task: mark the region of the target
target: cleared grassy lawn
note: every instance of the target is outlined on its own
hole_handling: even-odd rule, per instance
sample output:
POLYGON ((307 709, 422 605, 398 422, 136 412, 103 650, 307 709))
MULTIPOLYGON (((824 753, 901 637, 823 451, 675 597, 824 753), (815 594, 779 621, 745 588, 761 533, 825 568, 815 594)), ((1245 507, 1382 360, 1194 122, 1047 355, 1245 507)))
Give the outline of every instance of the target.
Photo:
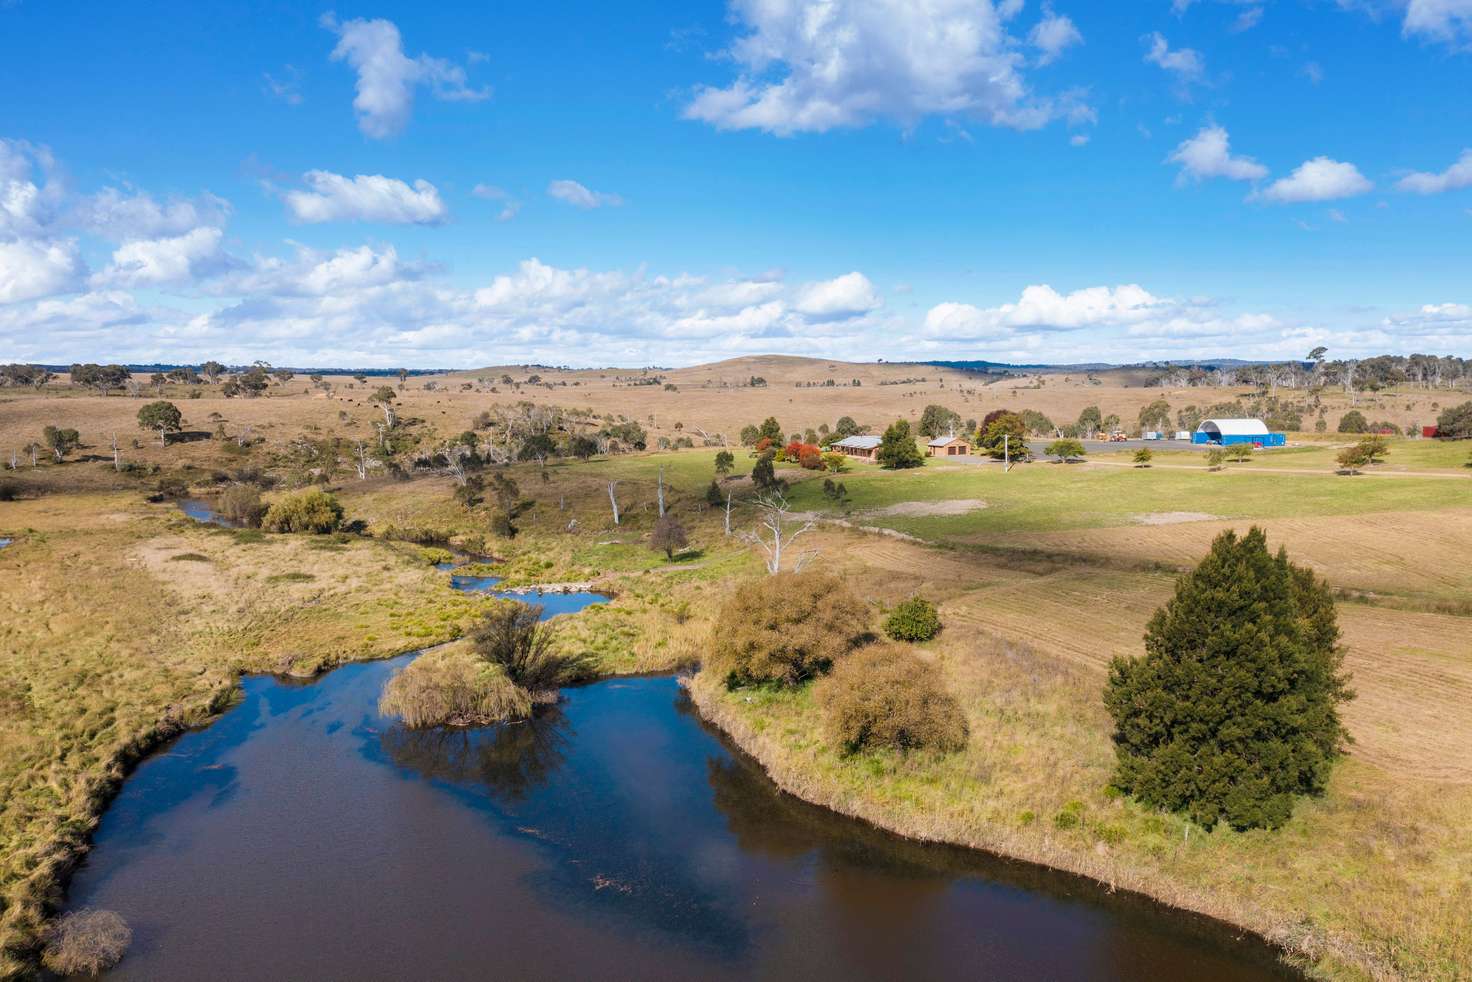
MULTIPOLYGON (((1457 441, 1387 438, 1391 449, 1386 461, 1372 468, 1370 472, 1472 472, 1466 465, 1472 458, 1472 441, 1457 441)), ((1335 458, 1341 448, 1357 442, 1361 437, 1341 433, 1322 443, 1308 444, 1255 452, 1248 466, 1257 468, 1292 469, 1310 469, 1331 472, 1337 468, 1335 458)), ((1156 452, 1155 462, 1162 464, 1204 465, 1204 451, 1165 450, 1156 452)))
MULTIPOLYGON (((1097 467, 1039 462, 1015 467, 1007 473, 992 465, 930 466, 910 471, 888 472, 864 464, 839 477, 846 484, 854 511, 858 513, 907 501, 984 500, 988 507, 957 516, 863 518, 864 523, 892 528, 930 540, 998 533, 1134 525, 1142 515, 1191 511, 1226 518, 1270 518, 1316 515, 1347 515, 1396 510, 1429 510, 1472 505, 1472 484, 1440 478, 1406 478, 1389 481, 1310 475, 1152 468, 1146 469, 1097 467)), ((789 496, 795 507, 837 513, 821 495, 821 482, 806 481, 793 487, 789 496)))

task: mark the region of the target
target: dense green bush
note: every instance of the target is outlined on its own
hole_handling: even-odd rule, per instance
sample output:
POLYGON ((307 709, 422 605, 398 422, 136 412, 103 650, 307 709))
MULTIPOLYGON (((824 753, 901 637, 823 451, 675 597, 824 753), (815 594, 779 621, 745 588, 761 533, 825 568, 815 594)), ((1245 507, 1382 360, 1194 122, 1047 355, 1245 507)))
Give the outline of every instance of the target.
POLYGON ((1342 434, 1362 434, 1368 431, 1369 425, 1363 414, 1357 410, 1350 410, 1342 416, 1336 431, 1342 434))
POLYGON ((839 662, 829 677, 821 681, 815 689, 815 699, 822 712, 829 737, 847 753, 880 748, 904 751, 928 749, 951 752, 965 748, 969 729, 959 703, 944 689, 933 668, 904 646, 884 644, 861 649, 839 662))
POLYGON ((904 420, 897 420, 887 428, 881 438, 881 443, 876 452, 876 459, 883 469, 907 469, 923 466, 924 458, 917 446, 908 422, 904 420))
POLYGON ((836 576, 819 572, 785 572, 743 582, 723 606, 712 634, 705 667, 732 688, 749 684, 797 685, 829 670, 833 664, 868 637, 869 611, 836 576))
POLYGON ((899 641, 919 642, 929 640, 937 634, 941 626, 937 607, 926 599, 916 596, 902 602, 894 608, 884 622, 884 633, 892 639, 899 641))
POLYGON ((316 489, 298 492, 282 498, 271 504, 262 519, 261 526, 268 531, 277 532, 326 534, 335 531, 341 523, 344 510, 332 494, 316 489))
POLYGON ((1333 599, 1327 587, 1308 570, 1290 564, 1284 552, 1269 554, 1263 531, 1255 527, 1244 537, 1224 532, 1195 571, 1179 579, 1174 597, 1149 623, 1143 658, 1114 658, 1104 700, 1114 720, 1117 763, 1113 784, 1146 804, 1186 814, 1209 828, 1220 820, 1238 829, 1281 826, 1290 817, 1296 795, 1321 793, 1348 736, 1337 713, 1340 703, 1352 696, 1340 671, 1342 657, 1333 599))
POLYGON ((1472 438, 1472 400, 1443 411, 1438 418, 1437 426, 1439 435, 1446 438, 1459 439, 1472 438))
POLYGON ((1050 443, 1044 450, 1046 455, 1057 457, 1060 462, 1066 462, 1072 459, 1081 458, 1086 455, 1086 449, 1078 439, 1070 438, 1060 438, 1050 443))

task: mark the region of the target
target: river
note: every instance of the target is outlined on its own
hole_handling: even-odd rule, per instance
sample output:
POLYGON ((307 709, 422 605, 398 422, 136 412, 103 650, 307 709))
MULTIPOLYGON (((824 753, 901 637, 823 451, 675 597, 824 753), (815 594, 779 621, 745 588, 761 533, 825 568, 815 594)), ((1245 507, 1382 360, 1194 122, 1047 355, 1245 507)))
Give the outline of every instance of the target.
MULTIPOLYGON (((906 841, 780 793, 758 767, 700 719, 672 676, 614 679, 566 690, 562 703, 530 722, 471 730, 410 731, 377 714, 378 693, 413 656, 345 666, 309 683, 248 676, 241 703, 208 728, 187 733, 139 766, 100 821, 94 848, 71 882, 68 906, 116 909, 134 928, 133 946, 111 979, 803 979, 1189 979, 1195 981, 1296 978, 1268 946, 1222 925, 1056 871, 971 851, 906 841)), ((597 597, 548 595, 537 599, 567 610, 597 597)), ((495 581, 465 581, 458 588, 489 589, 495 581)))

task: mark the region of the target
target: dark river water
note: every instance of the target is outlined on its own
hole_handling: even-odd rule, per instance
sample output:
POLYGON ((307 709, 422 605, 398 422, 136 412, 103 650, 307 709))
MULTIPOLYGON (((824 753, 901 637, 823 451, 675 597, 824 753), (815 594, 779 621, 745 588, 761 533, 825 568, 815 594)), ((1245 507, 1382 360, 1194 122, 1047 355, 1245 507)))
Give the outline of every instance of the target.
MULTIPOLYGON (((71 883, 68 906, 116 909, 134 928, 134 945, 110 978, 147 980, 774 979, 1188 979, 1192 982, 1293 977, 1268 946, 1209 921, 1105 890, 1079 878, 966 850, 908 842, 781 794, 753 763, 702 722, 671 676, 613 680, 567 690, 563 702, 532 722, 474 730, 408 731, 375 711, 381 688, 413 655, 388 661, 344 666, 311 683, 247 677, 242 703, 206 729, 188 733, 138 767, 100 822, 92 852, 71 883)), ((588 602, 546 594, 548 604, 588 602)))

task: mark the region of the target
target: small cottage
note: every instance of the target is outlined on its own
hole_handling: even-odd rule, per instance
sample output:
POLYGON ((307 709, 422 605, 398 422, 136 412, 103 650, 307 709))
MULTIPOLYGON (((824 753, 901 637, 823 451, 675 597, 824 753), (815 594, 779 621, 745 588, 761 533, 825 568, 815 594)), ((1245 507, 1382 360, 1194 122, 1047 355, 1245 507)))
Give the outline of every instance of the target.
POLYGON ((970 445, 965 439, 952 435, 934 438, 927 443, 927 454, 932 457, 945 456, 958 456, 970 454, 970 445))
POLYGON ((874 460, 881 442, 881 438, 877 436, 854 435, 846 437, 831 444, 829 449, 853 457, 866 460, 874 460))

